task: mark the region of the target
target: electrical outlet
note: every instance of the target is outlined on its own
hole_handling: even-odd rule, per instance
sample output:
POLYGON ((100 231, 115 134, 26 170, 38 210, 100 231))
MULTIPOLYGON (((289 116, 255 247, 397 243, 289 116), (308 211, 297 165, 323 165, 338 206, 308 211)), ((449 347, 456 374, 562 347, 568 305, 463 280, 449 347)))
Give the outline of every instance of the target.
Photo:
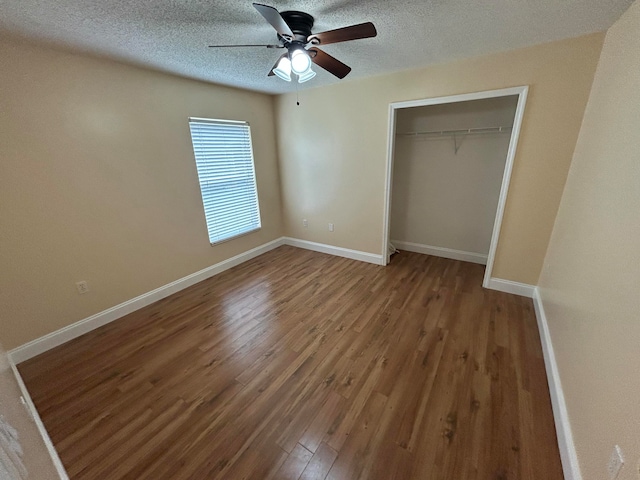
POLYGON ((79 294, 84 294, 90 291, 87 283, 86 281, 80 281, 76 283, 76 287, 77 289, 79 294))
POLYGON ((329 223, 328 225, 329 227, 329 231, 332 232, 334 231, 334 225, 333 223, 329 223))
POLYGON ((308 227, 308 223, 307 219, 303 219, 303 227, 306 228, 308 227))
POLYGON ((609 480, 615 480, 624 464, 624 459, 621 448, 617 445, 615 445, 611 454, 611 456, 607 467, 607 471, 609 475, 609 480))

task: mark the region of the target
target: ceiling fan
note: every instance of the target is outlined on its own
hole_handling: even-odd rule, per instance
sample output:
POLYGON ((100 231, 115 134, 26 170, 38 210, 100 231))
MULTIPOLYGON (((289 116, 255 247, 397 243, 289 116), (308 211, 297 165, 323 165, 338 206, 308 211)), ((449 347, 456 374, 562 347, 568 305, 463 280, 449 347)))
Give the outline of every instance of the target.
POLYGON ((267 45, 210 45, 211 48, 230 47, 251 47, 286 48, 287 52, 280 56, 267 76, 275 75, 286 81, 291 81, 291 73, 298 75, 298 82, 303 83, 313 78, 316 74, 311 68, 311 63, 315 64, 341 79, 351 71, 350 67, 315 46, 366 38, 375 37, 377 32, 373 23, 368 22, 314 34, 311 31, 314 24, 314 18, 309 14, 298 11, 289 11, 279 12, 273 7, 253 2, 254 7, 276 30, 279 43, 267 45))

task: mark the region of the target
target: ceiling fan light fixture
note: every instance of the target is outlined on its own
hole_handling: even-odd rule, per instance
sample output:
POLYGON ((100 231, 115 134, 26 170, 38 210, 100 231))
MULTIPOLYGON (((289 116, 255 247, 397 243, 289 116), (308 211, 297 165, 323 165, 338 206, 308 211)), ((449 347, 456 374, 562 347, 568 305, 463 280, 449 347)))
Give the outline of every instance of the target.
POLYGON ((309 69, 304 73, 299 75, 298 80, 299 83, 303 83, 309 80, 310 80, 316 76, 316 72, 314 72, 311 68, 307 68, 309 69))
POLYGON ((286 81, 291 82, 291 72, 292 66, 291 62, 288 57, 284 56, 278 63, 277 67, 273 69, 273 73, 280 78, 286 81))
POLYGON ((340 79, 344 78, 352 68, 316 47, 320 45, 325 45, 361 39, 376 37, 377 33, 374 23, 368 22, 313 34, 314 20, 313 16, 301 11, 291 10, 280 12, 274 7, 258 3, 253 3, 254 7, 258 12, 277 32, 278 43, 265 45, 246 44, 238 45, 209 45, 209 47, 261 47, 286 49, 288 51, 278 59, 275 66, 268 72, 268 77, 275 76, 290 82, 292 72, 299 76, 298 81, 302 83, 314 78, 316 72, 310 71, 312 63, 340 79), (282 59, 287 56, 287 60, 282 59))
POLYGON ((307 52, 303 49, 297 48, 291 54, 291 70, 295 73, 299 75, 305 74, 310 71, 311 65, 311 60, 307 52))

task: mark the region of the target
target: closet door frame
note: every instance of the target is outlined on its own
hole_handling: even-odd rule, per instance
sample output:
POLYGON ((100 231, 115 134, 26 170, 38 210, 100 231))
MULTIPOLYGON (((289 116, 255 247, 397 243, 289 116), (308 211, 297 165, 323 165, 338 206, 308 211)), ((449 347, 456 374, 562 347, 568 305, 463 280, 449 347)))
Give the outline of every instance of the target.
POLYGON ((395 146, 396 120, 397 110, 409 108, 463 102, 467 101, 518 95, 518 99, 512 131, 501 185, 499 199, 495 217, 483 283, 483 287, 490 288, 494 261, 497 248, 515 155, 523 118, 528 91, 528 85, 508 88, 441 97, 391 103, 389 107, 387 164, 385 190, 385 204, 383 226, 382 261, 385 266, 389 263, 390 223, 393 167, 395 146))

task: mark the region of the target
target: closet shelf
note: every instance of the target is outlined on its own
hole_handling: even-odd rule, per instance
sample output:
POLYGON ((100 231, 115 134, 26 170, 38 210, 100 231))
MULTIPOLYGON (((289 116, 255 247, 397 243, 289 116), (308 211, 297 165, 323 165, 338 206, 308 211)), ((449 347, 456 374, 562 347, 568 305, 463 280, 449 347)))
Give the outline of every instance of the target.
POLYGON ((406 132, 399 132, 395 135, 402 136, 421 136, 425 135, 430 136, 467 135, 484 134, 495 133, 510 132, 513 128, 510 126, 498 126, 500 127, 477 128, 464 129, 452 130, 430 131, 406 132))

